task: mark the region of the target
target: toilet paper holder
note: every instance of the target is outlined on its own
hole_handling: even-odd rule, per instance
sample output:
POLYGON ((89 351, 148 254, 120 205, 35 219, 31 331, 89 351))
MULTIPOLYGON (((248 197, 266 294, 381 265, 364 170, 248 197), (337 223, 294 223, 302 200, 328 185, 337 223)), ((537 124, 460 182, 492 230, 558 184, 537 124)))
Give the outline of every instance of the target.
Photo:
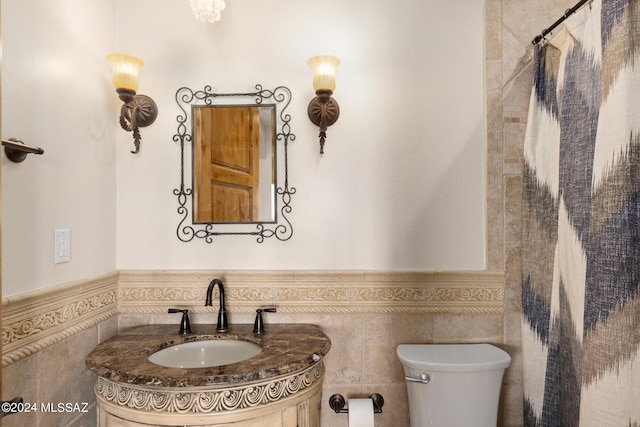
MULTIPOLYGON (((349 412, 348 408, 344 409, 346 402, 343 396, 339 394, 333 394, 329 399, 329 404, 331 408, 336 413, 347 413, 349 412)), ((374 410, 374 413, 382 413, 382 408, 384 404, 383 396, 377 393, 375 393, 369 396, 372 401, 374 410)))

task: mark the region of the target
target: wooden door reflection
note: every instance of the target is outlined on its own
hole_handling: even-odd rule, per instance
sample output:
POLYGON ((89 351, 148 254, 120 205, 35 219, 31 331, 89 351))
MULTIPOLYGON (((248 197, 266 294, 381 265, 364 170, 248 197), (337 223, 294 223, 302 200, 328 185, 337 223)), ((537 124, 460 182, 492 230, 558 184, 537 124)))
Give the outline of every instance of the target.
POLYGON ((194 108, 194 221, 201 223, 216 222, 220 223, 233 222, 246 222, 259 221, 259 199, 260 116, 258 107, 235 107, 194 108))

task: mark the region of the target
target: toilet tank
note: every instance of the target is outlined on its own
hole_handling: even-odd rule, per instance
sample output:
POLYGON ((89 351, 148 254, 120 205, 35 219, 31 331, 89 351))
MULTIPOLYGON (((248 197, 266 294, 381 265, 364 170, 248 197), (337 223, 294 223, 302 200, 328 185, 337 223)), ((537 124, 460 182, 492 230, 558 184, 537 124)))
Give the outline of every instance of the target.
POLYGON ((489 344, 402 344, 397 347, 397 355, 403 366, 407 385, 410 413, 411 427, 443 426, 472 427, 496 427, 498 408, 501 387, 504 370, 510 366, 511 358, 504 350, 489 344))

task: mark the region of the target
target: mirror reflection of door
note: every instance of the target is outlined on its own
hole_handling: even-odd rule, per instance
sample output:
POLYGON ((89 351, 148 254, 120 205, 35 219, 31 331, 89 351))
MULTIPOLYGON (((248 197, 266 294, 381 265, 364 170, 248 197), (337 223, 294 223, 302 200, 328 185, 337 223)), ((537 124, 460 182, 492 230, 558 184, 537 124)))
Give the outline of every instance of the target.
POLYGON ((223 107, 193 108, 194 132, 194 222, 247 222, 258 221, 260 209, 259 200, 260 113, 258 107, 223 107))

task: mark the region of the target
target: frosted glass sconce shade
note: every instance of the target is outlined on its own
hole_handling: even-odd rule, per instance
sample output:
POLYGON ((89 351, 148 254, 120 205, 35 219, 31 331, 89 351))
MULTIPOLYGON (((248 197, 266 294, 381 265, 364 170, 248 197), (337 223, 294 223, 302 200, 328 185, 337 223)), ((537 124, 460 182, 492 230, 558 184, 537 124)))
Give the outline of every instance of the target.
POLYGON ((133 132, 135 149, 134 154, 139 152, 141 138, 139 128, 148 126, 154 122, 157 116, 158 112, 156 103, 150 97, 140 94, 136 94, 138 87, 138 75, 144 61, 132 56, 123 54, 109 54, 106 58, 112 69, 112 81, 118 95, 123 102, 120 115, 120 124, 123 129, 129 132, 133 132))
POLYGON ((334 56, 314 56, 308 60, 308 64, 312 70, 313 74, 313 86, 315 91, 322 90, 326 90, 335 91, 335 77, 336 71, 340 63, 340 59, 334 56))
POLYGON ((340 59, 333 56, 314 56, 308 60, 308 64, 312 70, 313 74, 313 85, 316 97, 312 99, 308 107, 308 115, 313 124, 319 127, 320 153, 324 155, 324 146, 326 138, 326 132, 327 128, 335 123, 339 117, 340 111, 338 103, 331 97, 336 86, 335 79, 336 70, 340 63, 340 59))
POLYGON ((121 54, 109 54, 106 58, 112 69, 112 78, 113 84, 116 89, 129 89, 135 92, 138 90, 138 74, 143 65, 143 61, 138 58, 129 55, 121 54))

